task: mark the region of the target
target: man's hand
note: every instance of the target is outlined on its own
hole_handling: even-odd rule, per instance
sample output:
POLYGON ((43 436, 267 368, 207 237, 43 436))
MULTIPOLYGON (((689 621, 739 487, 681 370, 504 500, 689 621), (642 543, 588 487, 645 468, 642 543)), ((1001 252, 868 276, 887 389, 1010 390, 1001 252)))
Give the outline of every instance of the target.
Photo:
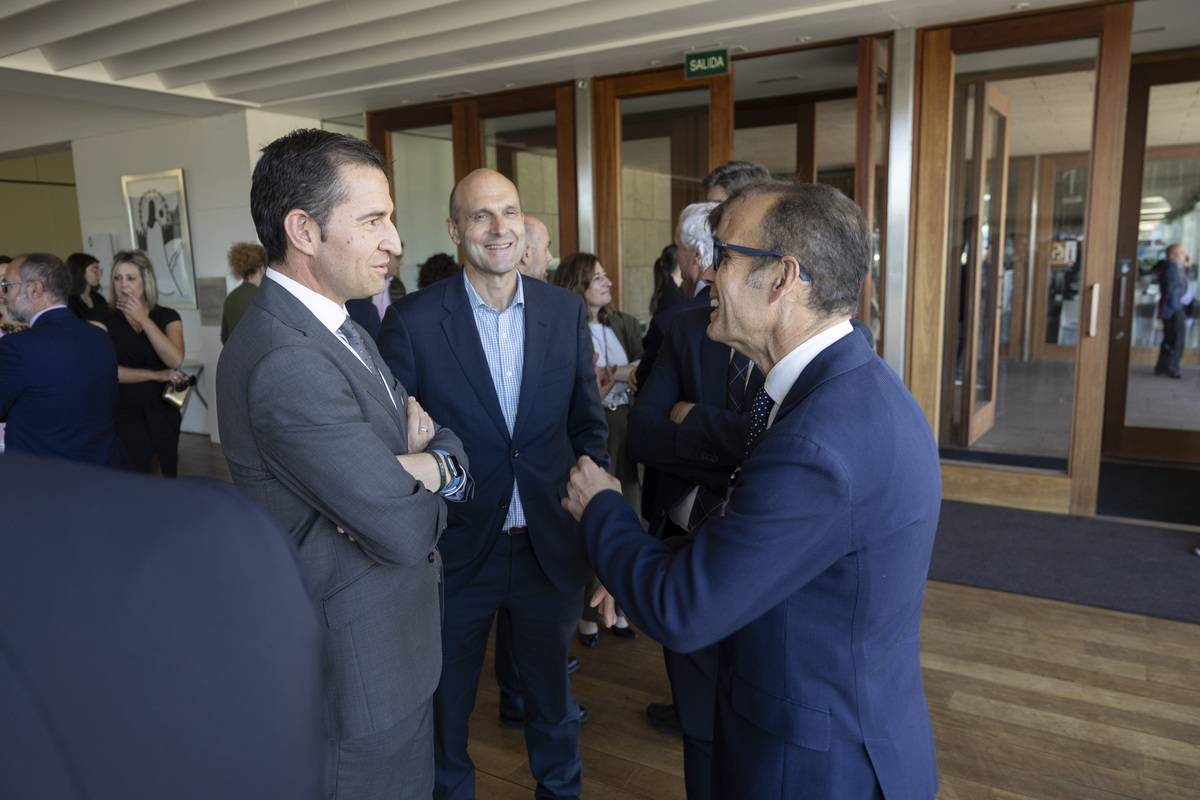
POLYGON ((421 453, 426 449, 434 434, 434 425, 430 417, 423 409, 415 398, 409 395, 406 408, 407 434, 410 454, 421 453))
POLYGON ((694 403, 683 401, 678 401, 672 408, 669 415, 670 421, 678 425, 682 423, 687 415, 694 406, 694 403))
POLYGON ((577 466, 571 470, 569 482, 567 486, 568 496, 562 500, 562 505, 578 522, 592 497, 598 492, 611 489, 619 492, 621 488, 619 481, 597 465, 587 456, 581 456, 577 466))
POLYGON ((604 623, 605 627, 611 628, 615 623, 617 619, 616 606, 615 599, 607 591, 603 586, 600 586, 591 598, 589 605, 594 608, 598 607, 603 615, 604 623))

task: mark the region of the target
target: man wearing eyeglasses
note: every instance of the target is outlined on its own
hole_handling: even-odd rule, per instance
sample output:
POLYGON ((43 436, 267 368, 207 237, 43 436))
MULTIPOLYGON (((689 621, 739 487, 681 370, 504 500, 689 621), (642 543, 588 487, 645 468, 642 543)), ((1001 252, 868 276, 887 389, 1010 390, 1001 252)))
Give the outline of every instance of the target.
POLYGON ((710 517, 691 535, 660 542, 644 533, 613 480, 584 457, 573 472, 564 504, 579 520, 589 559, 613 596, 650 635, 682 653, 719 642, 712 785, 714 797, 933 798, 937 789, 933 737, 919 669, 919 624, 925 579, 940 507, 940 460, 928 421, 904 385, 849 324, 872 257, 871 234, 855 204, 829 185, 795 184, 747 199, 732 210, 703 279, 712 286, 708 336, 750 356, 767 377, 752 405, 746 455, 723 514, 710 517))
POLYGON ((113 467, 128 466, 128 459, 114 432, 114 413, 117 391, 117 367, 114 347, 104 331, 77 318, 67 307, 71 278, 63 262, 52 254, 36 253, 19 256, 8 264, 0 284, 13 321, 29 323, 29 329, 0 338, 0 421, 7 422, 4 449, 113 467))

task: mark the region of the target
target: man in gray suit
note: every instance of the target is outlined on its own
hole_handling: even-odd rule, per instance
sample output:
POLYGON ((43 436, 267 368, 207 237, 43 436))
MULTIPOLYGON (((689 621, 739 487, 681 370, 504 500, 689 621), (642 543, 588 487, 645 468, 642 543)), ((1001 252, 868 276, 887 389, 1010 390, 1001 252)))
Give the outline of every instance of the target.
POLYGON ((270 263, 265 279, 221 354, 217 376, 220 437, 234 482, 273 513, 294 538, 311 588, 321 603, 326 626, 324 656, 325 795, 330 798, 429 798, 433 786, 432 698, 440 672, 440 585, 443 565, 435 545, 446 523, 446 500, 465 500, 473 490, 461 441, 447 429, 439 428, 393 377, 370 338, 346 317, 345 300, 369 297, 382 291, 389 258, 400 251, 385 159, 365 141, 317 130, 298 130, 266 146, 253 174, 250 209, 270 263))

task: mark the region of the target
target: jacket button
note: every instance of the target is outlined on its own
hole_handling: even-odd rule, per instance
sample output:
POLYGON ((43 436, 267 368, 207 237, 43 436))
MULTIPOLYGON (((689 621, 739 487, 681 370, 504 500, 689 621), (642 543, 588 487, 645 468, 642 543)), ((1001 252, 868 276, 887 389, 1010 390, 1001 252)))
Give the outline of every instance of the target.
POLYGON ((435 553, 432 552, 428 555, 428 559, 430 563, 432 563, 436 561, 436 557, 435 553))
POLYGON ((519 449, 513 449, 512 452, 512 457, 514 458, 518 457, 520 453, 519 449))
POLYGON ((509 503, 510 503, 509 499, 505 499, 500 501, 500 508, 505 510, 509 507, 509 503))

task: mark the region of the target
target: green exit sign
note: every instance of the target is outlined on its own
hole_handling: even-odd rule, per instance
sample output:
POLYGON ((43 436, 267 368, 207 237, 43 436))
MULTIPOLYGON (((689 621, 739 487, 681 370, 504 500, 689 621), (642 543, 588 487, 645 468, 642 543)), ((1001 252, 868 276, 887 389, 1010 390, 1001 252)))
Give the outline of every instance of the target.
POLYGON ((729 74, 729 59, 727 49, 687 54, 685 64, 685 79, 692 79, 729 74))

